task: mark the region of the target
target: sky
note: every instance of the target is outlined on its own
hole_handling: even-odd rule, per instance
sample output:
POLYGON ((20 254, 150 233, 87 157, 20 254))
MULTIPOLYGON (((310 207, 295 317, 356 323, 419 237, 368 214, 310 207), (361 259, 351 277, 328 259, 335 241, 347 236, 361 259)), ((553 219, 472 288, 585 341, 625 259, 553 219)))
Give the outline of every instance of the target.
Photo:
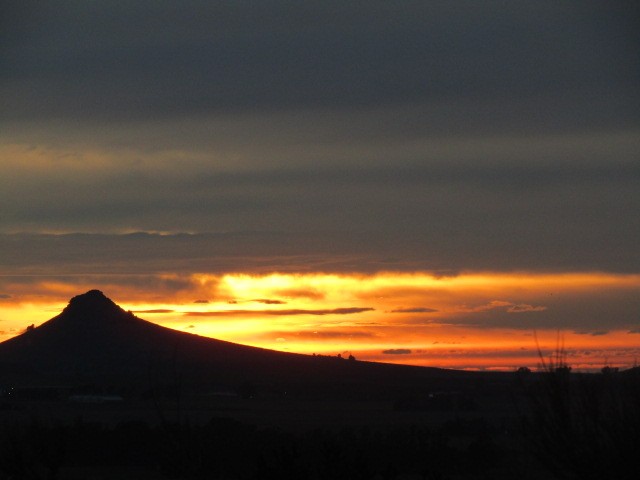
POLYGON ((640 355, 640 64, 637 2, 313 1, 67 1, 1 1, 0 5, 0 340, 53 317, 73 296, 95 287, 142 318, 185 331, 267 348, 304 353, 355 355, 358 359, 461 368, 507 369, 535 365, 561 344, 575 368, 598 369, 604 365, 633 366, 640 355))

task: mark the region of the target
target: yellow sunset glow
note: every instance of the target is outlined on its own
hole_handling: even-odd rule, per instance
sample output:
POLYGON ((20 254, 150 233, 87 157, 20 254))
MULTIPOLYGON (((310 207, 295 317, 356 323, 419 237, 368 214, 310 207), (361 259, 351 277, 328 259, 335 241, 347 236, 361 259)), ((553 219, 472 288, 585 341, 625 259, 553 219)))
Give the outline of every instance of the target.
MULTIPOLYGON (((160 294, 152 289, 132 288, 102 278, 100 289, 124 308, 147 320, 175 329, 249 345, 292 352, 325 354, 354 353, 359 359, 461 368, 512 368, 519 365, 535 366, 539 359, 538 347, 546 353, 556 348, 559 329, 575 364, 590 368, 604 362, 630 366, 640 352, 632 318, 623 328, 619 323, 606 330, 592 328, 585 317, 585 323, 567 323, 566 327, 550 327, 569 310, 582 308, 589 301, 598 309, 598 299, 631 298, 640 292, 640 276, 593 273, 543 274, 485 272, 438 278, 427 273, 331 274, 292 274, 276 273, 264 275, 230 274, 160 275, 158 281, 179 284, 180 288, 160 294)), ((0 319, 4 322, 3 337, 8 339, 33 323, 37 325, 57 314, 72 296, 95 287, 92 282, 35 281, 28 285, 5 282, 5 289, 13 292, 0 302, 0 319)))

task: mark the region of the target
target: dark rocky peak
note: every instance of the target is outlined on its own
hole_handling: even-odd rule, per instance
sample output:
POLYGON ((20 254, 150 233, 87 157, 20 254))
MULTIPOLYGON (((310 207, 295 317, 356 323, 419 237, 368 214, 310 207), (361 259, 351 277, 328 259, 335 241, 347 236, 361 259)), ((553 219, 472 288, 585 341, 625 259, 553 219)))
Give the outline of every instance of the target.
POLYGON ((135 318, 132 314, 126 312, 99 290, 91 290, 83 294, 73 297, 60 316, 66 321, 85 322, 94 322, 115 321, 135 318))

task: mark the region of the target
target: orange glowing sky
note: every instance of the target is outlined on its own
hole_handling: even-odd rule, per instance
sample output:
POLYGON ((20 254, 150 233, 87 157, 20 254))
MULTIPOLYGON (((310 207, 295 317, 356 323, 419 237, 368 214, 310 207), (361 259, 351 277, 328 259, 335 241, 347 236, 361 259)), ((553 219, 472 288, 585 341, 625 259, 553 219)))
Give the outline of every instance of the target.
MULTIPOLYGON (((134 288, 101 277, 103 291, 124 308, 134 311, 140 317, 168 327, 196 334, 272 349, 303 353, 355 355, 358 359, 457 368, 511 369, 520 366, 536 367, 540 361, 538 346, 545 356, 555 351, 560 333, 570 363, 576 368, 591 370, 607 365, 626 367, 633 365, 640 354, 637 317, 619 318, 604 330, 599 316, 608 310, 610 315, 618 315, 614 305, 637 300, 640 292, 640 275, 492 273, 488 272, 439 277, 424 273, 336 274, 227 274, 223 275, 193 274, 186 279, 176 275, 160 275, 162 282, 184 282, 185 287, 170 294, 152 289, 134 288)), ((11 337, 32 323, 37 325, 50 318, 64 307, 68 298, 94 286, 87 283, 43 279, 25 286, 4 277, 6 293, 0 304, 4 338, 11 337)))
POLYGON ((189 2, 179 9, 162 2, 68 2, 63 9, 49 2, 4 2, 0 59, 0 329, 3 339, 52 317, 74 296, 95 288, 143 318, 177 329, 243 343, 296 352, 354 355, 363 359, 465 368, 512 368, 539 363, 536 340, 545 354, 555 348, 559 331, 573 366, 586 369, 634 365, 640 342, 640 161, 637 18, 614 5, 549 2, 422 2, 302 2, 189 2))

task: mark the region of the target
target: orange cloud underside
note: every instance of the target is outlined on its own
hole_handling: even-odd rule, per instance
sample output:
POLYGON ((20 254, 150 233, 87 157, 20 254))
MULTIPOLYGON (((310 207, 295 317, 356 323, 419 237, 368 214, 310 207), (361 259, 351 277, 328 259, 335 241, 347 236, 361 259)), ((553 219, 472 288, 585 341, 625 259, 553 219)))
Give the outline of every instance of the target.
POLYGON ((240 343, 293 352, 325 354, 352 353, 359 359, 460 368, 511 368, 524 365, 535 367, 539 362, 538 348, 546 355, 557 347, 557 331, 561 329, 569 362, 579 368, 599 368, 604 364, 627 366, 633 364, 639 352, 640 335, 633 334, 637 313, 630 312, 627 320, 618 300, 640 294, 640 275, 581 274, 516 274, 488 273, 438 277, 423 273, 406 274, 384 273, 375 275, 284 274, 252 275, 231 274, 220 276, 205 274, 182 276, 167 274, 154 279, 154 285, 108 277, 21 282, 2 278, 0 317, 3 338, 10 338, 32 323, 37 325, 57 314, 72 296, 92 288, 99 288, 124 308, 135 311, 140 317, 172 328, 240 343), (617 313, 610 323, 605 317, 597 328, 587 321, 583 329, 580 306, 596 297, 610 303, 617 313), (553 321, 563 315, 576 315, 564 326, 556 327, 553 321))

